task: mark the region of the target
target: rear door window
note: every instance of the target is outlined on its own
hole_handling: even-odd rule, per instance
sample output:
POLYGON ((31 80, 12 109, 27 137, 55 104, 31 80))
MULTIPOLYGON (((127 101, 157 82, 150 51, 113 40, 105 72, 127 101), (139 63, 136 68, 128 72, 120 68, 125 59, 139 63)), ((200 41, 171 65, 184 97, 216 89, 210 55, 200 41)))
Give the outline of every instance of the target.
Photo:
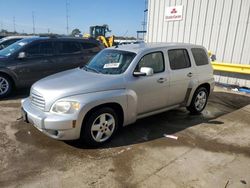
POLYGON ((168 50, 168 55, 170 64, 170 68, 173 70, 184 69, 192 66, 191 65, 190 59, 188 53, 186 49, 174 49, 172 50, 168 50))
POLYGON ((192 48, 191 50, 196 64, 197 66, 206 65, 209 63, 208 60, 207 54, 206 53, 203 49, 199 48, 192 48))
POLYGON ((81 51, 81 47, 79 43, 78 42, 70 41, 59 41, 61 42, 56 42, 56 44, 57 50, 59 54, 71 54, 80 53, 81 51))

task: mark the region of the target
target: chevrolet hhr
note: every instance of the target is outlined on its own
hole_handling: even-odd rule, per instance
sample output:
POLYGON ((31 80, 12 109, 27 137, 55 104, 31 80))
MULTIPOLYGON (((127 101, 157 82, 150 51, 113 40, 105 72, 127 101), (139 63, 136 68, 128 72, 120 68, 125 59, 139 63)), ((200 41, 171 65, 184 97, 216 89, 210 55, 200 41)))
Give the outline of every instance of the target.
POLYGON ((119 127, 134 123, 138 119, 166 111, 174 108, 185 107, 192 113, 201 113, 206 106, 209 94, 213 91, 214 85, 213 70, 206 49, 201 46, 189 44, 175 43, 148 43, 144 44, 137 44, 118 46, 102 50, 89 63, 83 67, 70 70, 52 75, 37 82, 32 86, 30 93, 30 97, 22 100, 22 112, 24 120, 33 124, 38 130, 55 139, 62 140, 72 140, 81 138, 88 145, 96 146, 106 142, 111 139, 119 127))

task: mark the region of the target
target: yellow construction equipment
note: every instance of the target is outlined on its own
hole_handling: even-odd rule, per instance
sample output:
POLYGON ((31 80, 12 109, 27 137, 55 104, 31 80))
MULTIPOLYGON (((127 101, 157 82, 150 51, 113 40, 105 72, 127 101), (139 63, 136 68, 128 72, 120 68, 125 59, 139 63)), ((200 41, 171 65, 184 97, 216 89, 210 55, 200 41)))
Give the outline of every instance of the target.
POLYGON ((114 36, 113 35, 109 37, 107 37, 107 38, 103 36, 99 36, 97 39, 103 43, 105 47, 109 47, 113 46, 114 42, 114 36))
POLYGON ((106 37, 106 33, 109 32, 111 32, 111 30, 110 30, 108 25, 105 24, 101 26, 100 25, 92 26, 90 26, 90 30, 89 34, 85 34, 84 37, 87 38, 94 38, 98 40, 106 47, 110 47, 114 45, 114 37, 113 35, 109 37, 106 37))

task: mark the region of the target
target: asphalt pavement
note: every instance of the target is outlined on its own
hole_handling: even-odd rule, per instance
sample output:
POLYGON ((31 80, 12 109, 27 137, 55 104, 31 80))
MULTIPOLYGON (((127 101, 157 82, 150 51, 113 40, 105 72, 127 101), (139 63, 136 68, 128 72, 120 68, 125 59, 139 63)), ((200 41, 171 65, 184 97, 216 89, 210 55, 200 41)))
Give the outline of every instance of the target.
POLYGON ((208 102, 206 109, 199 115, 190 115, 185 108, 176 109, 140 120, 120 130, 111 142, 98 149, 89 148, 76 141, 65 142, 54 140, 41 133, 30 124, 25 123, 20 119, 20 99, 28 96, 29 91, 25 90, 5 100, 0 101, 0 187, 73 187, 201 187, 250 187, 250 95, 228 91, 222 88, 216 87, 208 102), (171 138, 165 137, 170 135, 171 138))

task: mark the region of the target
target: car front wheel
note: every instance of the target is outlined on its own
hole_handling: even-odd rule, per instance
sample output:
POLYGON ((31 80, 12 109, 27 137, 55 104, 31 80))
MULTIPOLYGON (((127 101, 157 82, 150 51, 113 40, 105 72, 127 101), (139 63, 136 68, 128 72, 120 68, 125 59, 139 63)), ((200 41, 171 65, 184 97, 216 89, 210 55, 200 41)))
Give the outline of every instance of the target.
POLYGON ((90 114, 90 115, 83 124, 82 126, 81 137, 85 144, 89 145, 90 146, 97 146, 102 144, 110 140, 116 131, 118 127, 118 118, 115 111, 111 108, 106 107, 99 109, 90 114))
POLYGON ((0 74, 0 98, 3 98, 7 96, 11 93, 12 89, 12 83, 11 81, 7 76, 3 75, 0 74))
POLYGON ((194 94, 191 102, 190 106, 187 107, 188 110, 193 114, 197 114, 201 113, 204 109, 207 103, 208 97, 208 92, 206 88, 202 87, 201 87, 197 89, 194 94))

